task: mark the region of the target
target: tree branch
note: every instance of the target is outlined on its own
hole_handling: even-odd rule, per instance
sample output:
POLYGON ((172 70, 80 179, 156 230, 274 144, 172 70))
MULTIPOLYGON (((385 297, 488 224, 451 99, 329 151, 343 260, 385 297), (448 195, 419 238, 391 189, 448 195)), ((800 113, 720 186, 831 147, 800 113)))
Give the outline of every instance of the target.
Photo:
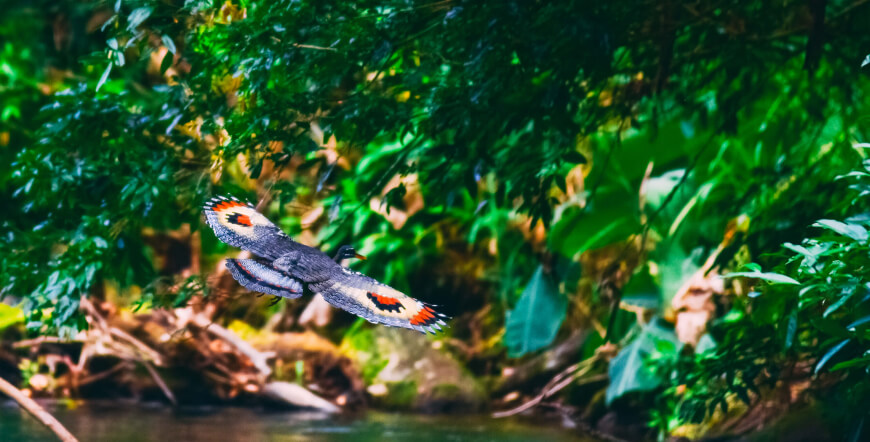
POLYGON ((0 377, 0 392, 4 393, 15 401, 24 409, 54 433, 62 442, 77 442, 75 436, 71 433, 55 418, 33 400, 4 379, 0 377))

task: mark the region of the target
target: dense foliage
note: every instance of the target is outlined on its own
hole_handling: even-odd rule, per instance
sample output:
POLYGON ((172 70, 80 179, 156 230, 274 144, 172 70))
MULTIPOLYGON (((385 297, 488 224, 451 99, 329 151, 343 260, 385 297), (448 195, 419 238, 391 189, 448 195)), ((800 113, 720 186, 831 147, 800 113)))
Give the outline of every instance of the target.
POLYGON ((442 304, 457 318, 450 336, 476 350, 464 361, 479 376, 497 376, 499 367, 548 348, 580 329, 591 329, 581 357, 591 357, 607 339, 622 349, 610 362, 607 402, 615 407, 641 406, 651 411, 648 422, 665 433, 708 418, 741 400, 752 404, 787 377, 821 379, 841 391, 835 401, 864 400, 868 317, 866 170, 868 79, 860 64, 870 47, 866 26, 870 8, 865 2, 672 2, 510 1, 499 4, 459 1, 151 1, 6 2, 0 25, 0 147, 8 160, 0 165, 0 202, 3 206, 0 272, 1 295, 22 304, 31 333, 71 335, 83 327, 78 300, 118 292, 120 304, 141 308, 180 305, 209 291, 207 276, 228 251, 199 220, 201 203, 216 193, 249 198, 299 240, 331 250, 350 242, 370 259, 354 266, 424 300, 442 304))

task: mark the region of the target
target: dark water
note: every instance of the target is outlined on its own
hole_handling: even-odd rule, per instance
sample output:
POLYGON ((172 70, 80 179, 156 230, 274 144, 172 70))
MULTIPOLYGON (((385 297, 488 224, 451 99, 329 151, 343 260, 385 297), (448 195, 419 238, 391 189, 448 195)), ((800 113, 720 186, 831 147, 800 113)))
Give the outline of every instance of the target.
MULTIPOLYGON (((528 421, 495 419, 485 415, 435 416, 370 412, 351 417, 299 412, 277 412, 246 408, 201 408, 181 410, 130 404, 90 404, 72 409, 61 406, 47 408, 82 442, 99 441, 337 441, 362 441, 407 440, 418 442, 433 441, 592 441, 577 430, 563 428, 558 421, 534 423, 528 421)), ((0 402, 0 442, 33 441, 55 441, 52 434, 14 404, 0 402)))

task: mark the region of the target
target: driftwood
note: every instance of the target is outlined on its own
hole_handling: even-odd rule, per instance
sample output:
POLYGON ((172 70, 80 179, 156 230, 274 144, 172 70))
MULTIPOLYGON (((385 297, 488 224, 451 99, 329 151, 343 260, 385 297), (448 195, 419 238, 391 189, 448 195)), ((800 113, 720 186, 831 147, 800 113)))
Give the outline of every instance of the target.
POLYGON ((280 381, 267 383, 263 388, 262 394, 270 399, 297 407, 314 409, 328 413, 337 413, 341 411, 339 407, 328 401, 318 396, 301 386, 296 384, 280 381))
POLYGON ((62 442, 77 442, 75 436, 71 433, 55 418, 33 400, 13 385, 0 377, 0 391, 16 401, 19 405, 53 432, 62 442))

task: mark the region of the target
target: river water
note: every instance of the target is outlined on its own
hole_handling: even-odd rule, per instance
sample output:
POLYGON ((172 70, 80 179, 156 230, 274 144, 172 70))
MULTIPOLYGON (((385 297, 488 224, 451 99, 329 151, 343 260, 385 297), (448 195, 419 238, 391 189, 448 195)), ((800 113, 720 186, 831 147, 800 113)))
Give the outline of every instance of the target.
MULTIPOLYGON (((528 420, 506 419, 493 419, 485 415, 441 416, 368 412, 353 416, 336 416, 304 412, 279 412, 248 408, 201 407, 186 409, 172 409, 162 406, 116 403, 91 403, 73 408, 60 406, 47 407, 81 442, 102 441, 210 441, 363 441, 404 440, 417 442, 438 441, 576 441, 591 442, 596 439, 582 436, 580 430, 563 428, 558 421, 531 424, 528 420)), ((11 402, 0 403, 0 442, 39 441, 55 441, 54 435, 11 402)))

